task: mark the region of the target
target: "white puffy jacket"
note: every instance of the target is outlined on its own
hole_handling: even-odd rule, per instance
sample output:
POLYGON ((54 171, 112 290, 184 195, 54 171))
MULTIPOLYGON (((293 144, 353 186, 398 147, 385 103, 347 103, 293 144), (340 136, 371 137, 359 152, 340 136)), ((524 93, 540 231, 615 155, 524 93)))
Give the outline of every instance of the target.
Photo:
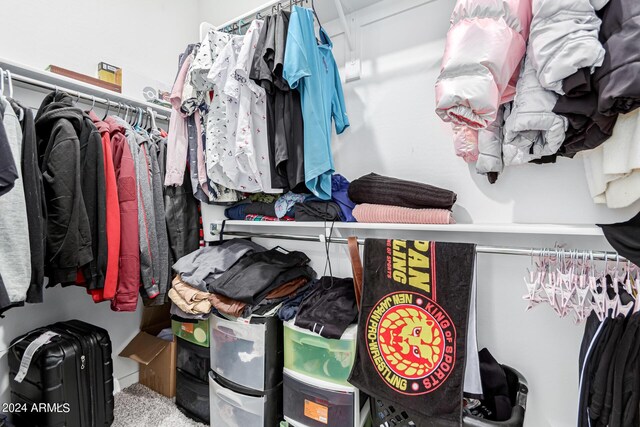
POLYGON ((568 124, 566 118, 556 114, 552 111, 558 97, 557 93, 546 90, 542 87, 531 62, 531 55, 527 55, 521 75, 516 88, 516 95, 511 113, 505 120, 503 145, 502 149, 505 166, 523 164, 542 157, 555 154, 563 143, 568 124))
POLYGON ((603 64, 605 51, 599 40, 599 32, 601 21, 596 15, 592 2, 598 7, 602 7, 605 1, 600 0, 532 0, 533 15, 530 31, 528 52, 531 52, 531 60, 543 88, 563 94, 562 81, 584 67, 593 70, 603 64))

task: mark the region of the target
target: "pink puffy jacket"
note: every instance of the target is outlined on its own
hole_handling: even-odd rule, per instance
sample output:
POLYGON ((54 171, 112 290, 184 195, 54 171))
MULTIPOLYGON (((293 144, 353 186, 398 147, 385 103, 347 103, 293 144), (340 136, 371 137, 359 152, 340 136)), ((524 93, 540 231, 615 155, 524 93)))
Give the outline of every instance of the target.
POLYGON ((456 153, 470 163, 477 159, 477 130, 484 129, 495 121, 500 105, 513 99, 521 61, 524 55, 532 16, 532 0, 458 0, 452 15, 440 74, 436 83, 436 113, 445 121, 453 123, 456 142, 456 153))

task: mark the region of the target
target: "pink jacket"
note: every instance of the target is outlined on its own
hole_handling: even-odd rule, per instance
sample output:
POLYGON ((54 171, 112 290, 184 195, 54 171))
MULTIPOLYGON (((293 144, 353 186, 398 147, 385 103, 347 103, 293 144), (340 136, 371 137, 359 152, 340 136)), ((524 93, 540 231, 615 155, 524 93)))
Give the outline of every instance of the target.
POLYGON ((484 129, 496 120, 499 106, 513 99, 521 61, 524 55, 532 16, 532 0, 457 0, 452 16, 440 73, 436 83, 436 113, 445 121, 453 123, 456 136, 456 153, 467 161, 475 161, 477 157, 477 130, 484 129))

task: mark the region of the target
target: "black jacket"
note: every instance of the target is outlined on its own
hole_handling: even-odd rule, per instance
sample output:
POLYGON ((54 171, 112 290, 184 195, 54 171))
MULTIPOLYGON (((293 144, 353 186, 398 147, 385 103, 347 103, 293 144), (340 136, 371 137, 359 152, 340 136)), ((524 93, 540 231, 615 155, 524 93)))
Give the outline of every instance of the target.
POLYGON ((22 144, 22 175, 24 191, 27 202, 27 217, 29 229, 29 238, 31 257, 31 282, 26 297, 27 303, 43 303, 44 267, 46 236, 45 228, 46 212, 42 175, 39 168, 35 126, 33 115, 31 109, 24 106, 14 100, 9 100, 16 113, 22 111, 22 119, 21 124, 23 137, 22 144))
POLYGON ((103 289, 107 265, 106 207, 106 180, 104 170, 104 158, 101 135, 89 116, 84 113, 82 130, 79 135, 81 167, 81 184, 82 192, 91 232, 93 261, 81 268, 87 288, 92 289, 103 289))
POLYGON ((62 93, 51 93, 44 99, 36 116, 36 131, 40 169, 42 174, 47 213, 46 229, 47 229, 45 269, 50 285, 76 282, 77 268, 91 262, 93 258, 90 226, 81 187, 81 164, 79 135, 82 131, 84 115, 80 109, 72 107, 69 95, 62 93))
POLYGON ((611 136, 618 114, 628 113, 640 107, 640 52, 637 41, 640 36, 640 1, 612 0, 599 12, 602 22, 600 33, 600 40, 606 51, 603 64, 592 75, 589 70, 580 70, 563 82, 563 88, 566 94, 558 99, 554 112, 566 116, 569 121, 567 140, 561 149, 559 154, 571 157, 577 152, 597 147, 611 136))

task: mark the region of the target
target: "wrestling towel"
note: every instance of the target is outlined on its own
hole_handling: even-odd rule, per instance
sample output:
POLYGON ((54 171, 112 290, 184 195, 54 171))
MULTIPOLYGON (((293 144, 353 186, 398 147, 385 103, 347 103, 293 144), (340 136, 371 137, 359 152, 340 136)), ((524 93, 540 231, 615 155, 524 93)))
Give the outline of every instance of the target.
POLYGON ((396 240, 367 239, 365 243, 363 292, 358 327, 357 353, 349 382, 367 394, 395 404, 413 415, 422 417, 431 426, 453 426, 462 424, 462 406, 467 346, 467 331, 472 283, 474 276, 475 244, 467 244, 396 240))

